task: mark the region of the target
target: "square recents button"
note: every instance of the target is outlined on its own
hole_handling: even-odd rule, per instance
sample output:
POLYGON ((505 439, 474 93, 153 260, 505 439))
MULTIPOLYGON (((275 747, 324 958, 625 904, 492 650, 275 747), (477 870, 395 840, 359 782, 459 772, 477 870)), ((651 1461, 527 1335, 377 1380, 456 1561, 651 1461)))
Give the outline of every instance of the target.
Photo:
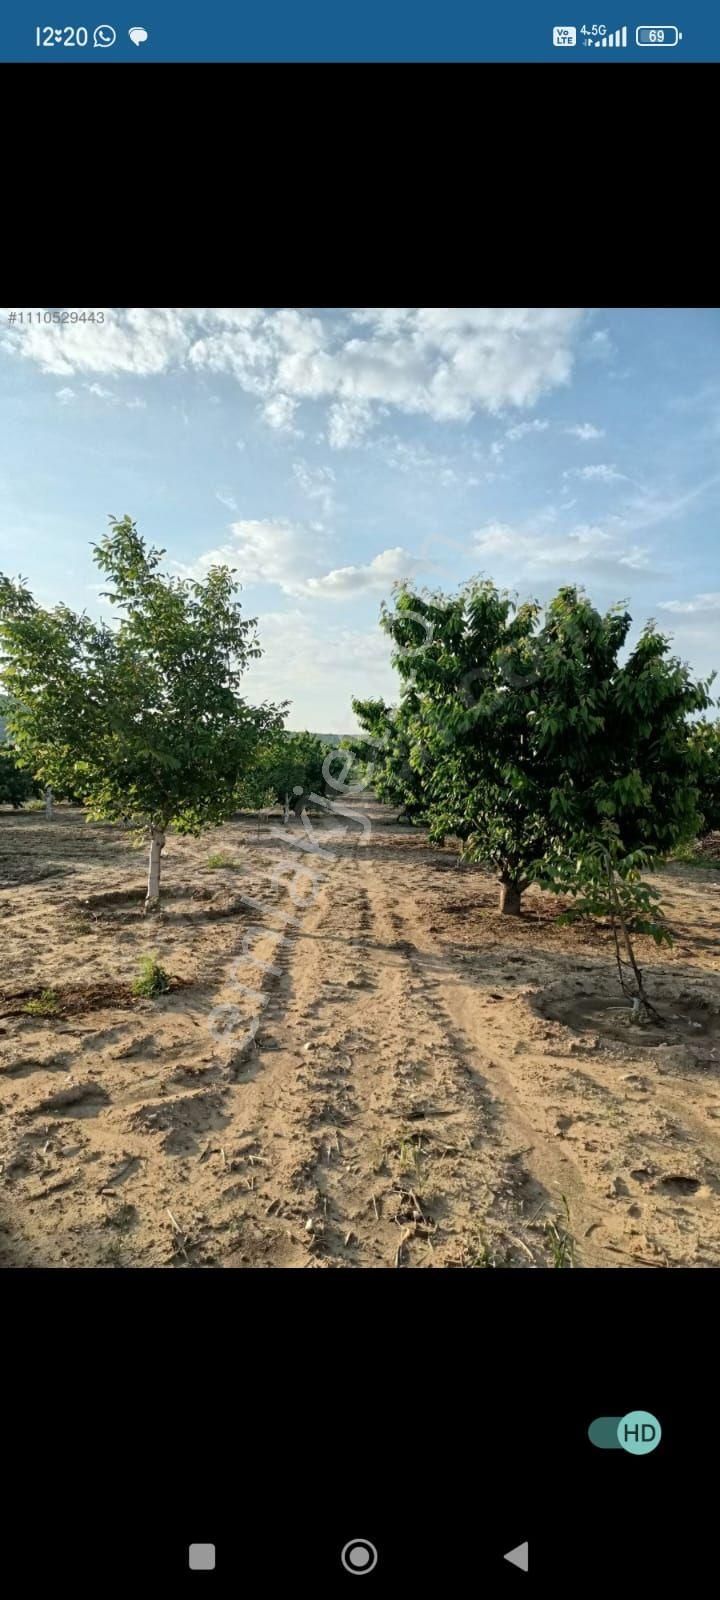
POLYGON ((196 1571, 201 1570, 210 1571, 215 1569, 215 1544, 204 1544, 196 1543, 189 1546, 189 1568, 196 1571))

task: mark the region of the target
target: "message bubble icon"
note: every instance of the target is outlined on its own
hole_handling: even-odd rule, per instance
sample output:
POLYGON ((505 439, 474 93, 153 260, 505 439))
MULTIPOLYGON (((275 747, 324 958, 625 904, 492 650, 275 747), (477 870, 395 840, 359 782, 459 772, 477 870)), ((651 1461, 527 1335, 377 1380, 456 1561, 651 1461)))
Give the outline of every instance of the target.
POLYGON ((148 32, 144 27, 134 26, 129 29, 129 39, 138 47, 148 40, 148 32))

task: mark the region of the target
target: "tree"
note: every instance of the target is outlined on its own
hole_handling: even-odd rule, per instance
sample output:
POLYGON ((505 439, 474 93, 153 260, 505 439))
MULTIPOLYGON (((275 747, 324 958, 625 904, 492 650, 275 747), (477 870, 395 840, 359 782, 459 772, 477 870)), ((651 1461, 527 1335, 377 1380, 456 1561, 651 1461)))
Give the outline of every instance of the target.
POLYGON ((83 796, 92 820, 128 821, 145 829, 149 840, 147 911, 159 906, 161 856, 168 828, 193 835, 224 820, 236 807, 240 782, 265 731, 280 725, 281 711, 271 705, 252 707, 239 697, 238 686, 250 659, 260 654, 254 619, 242 619, 233 572, 223 566, 212 567, 202 582, 165 576, 158 570, 165 551, 146 546, 130 517, 111 518, 109 531, 94 549, 94 560, 110 585, 105 597, 120 610, 114 626, 99 624, 61 604, 50 610, 41 609, 23 583, 0 576, 0 645, 4 681, 14 701, 9 720, 20 757, 31 765, 40 780, 57 791, 83 796))
POLYGON ((701 836, 720 830, 720 721, 711 722, 702 719, 694 725, 690 734, 690 746, 696 765, 699 794, 699 809, 702 815, 701 836))
POLYGON ((488 581, 473 581, 453 597, 399 590, 393 611, 384 610, 381 621, 396 645, 394 660, 403 684, 403 701, 412 696, 410 764, 421 777, 426 814, 433 838, 457 835, 468 859, 494 868, 500 880, 502 912, 519 915, 522 895, 555 841, 598 833, 605 817, 616 820, 625 852, 643 848, 663 854, 697 826, 697 782, 687 738, 687 717, 709 705, 709 682, 693 682, 688 667, 669 654, 669 642, 649 623, 624 663, 618 660, 632 621, 618 606, 601 616, 581 590, 563 587, 544 613, 536 602, 520 604, 488 581))
POLYGON ((651 936, 657 944, 672 944, 672 936, 667 926, 658 891, 643 879, 642 873, 654 865, 651 851, 624 851, 617 824, 606 819, 598 837, 579 839, 573 852, 571 840, 548 857, 542 867, 541 880, 552 892, 573 895, 576 903, 561 915, 559 921, 568 923, 587 917, 607 920, 612 933, 617 970, 621 989, 631 1006, 629 1021, 642 1025, 663 1020, 648 998, 633 942, 633 935, 644 934, 651 936))
POLYGON ((16 809, 20 809, 26 800, 39 795, 40 789, 30 773, 19 766, 12 746, 8 743, 0 743, 0 803, 12 805, 16 809))
POLYGON ((30 772, 22 768, 18 763, 13 745, 7 736, 7 718, 12 709, 12 701, 10 697, 0 693, 0 804, 10 804, 16 809, 21 808, 26 799, 40 796, 40 787, 30 772))
POLYGON ((418 697, 409 690, 398 708, 389 707, 382 699, 352 700, 352 709, 369 738, 344 741, 357 760, 365 767, 374 792, 380 801, 400 808, 400 814, 412 821, 422 820, 426 802, 424 797, 423 774, 412 765, 411 756, 418 732, 417 718, 419 707, 418 697))
POLYGON ((242 790, 244 803, 256 807, 279 803, 284 805, 284 820, 286 823, 292 810, 298 817, 312 794, 323 795, 325 786, 323 764, 328 754, 328 746, 319 738, 308 731, 296 732, 280 728, 275 730, 259 747, 255 764, 242 790))

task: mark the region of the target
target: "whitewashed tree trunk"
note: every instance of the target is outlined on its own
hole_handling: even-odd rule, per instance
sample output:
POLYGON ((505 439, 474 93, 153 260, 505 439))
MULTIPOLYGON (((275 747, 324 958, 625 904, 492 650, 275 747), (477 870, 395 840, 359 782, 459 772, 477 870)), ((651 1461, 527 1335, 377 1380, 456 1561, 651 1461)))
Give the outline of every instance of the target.
POLYGON ((160 899, 161 853, 165 844, 165 833, 163 829, 152 826, 150 836, 148 882, 147 892, 144 909, 146 913, 158 910, 160 899))
POLYGON ((286 791, 284 799, 284 807, 283 824, 286 826, 288 822, 290 813, 289 796, 286 791))
POLYGON ((44 791, 45 795, 45 815, 48 820, 52 820, 53 816, 53 791, 51 787, 47 786, 44 791))

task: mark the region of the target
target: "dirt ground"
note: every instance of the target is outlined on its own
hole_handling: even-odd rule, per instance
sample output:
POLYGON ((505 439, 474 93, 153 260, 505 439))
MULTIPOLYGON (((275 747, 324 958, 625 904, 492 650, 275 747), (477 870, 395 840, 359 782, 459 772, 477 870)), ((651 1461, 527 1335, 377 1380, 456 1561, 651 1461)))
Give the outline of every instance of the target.
POLYGON ((720 871, 675 864, 661 878, 675 945, 670 951, 637 941, 651 996, 667 1021, 664 1030, 630 1028, 620 1008, 608 932, 557 925, 558 901, 531 891, 521 920, 499 917, 496 884, 372 802, 355 802, 346 816, 312 822, 312 840, 300 824, 244 817, 196 841, 171 837, 164 856, 165 911, 149 921, 142 917, 144 859, 123 829, 89 825, 79 811, 58 807, 53 822, 36 812, 0 811, 0 1263, 5 1266, 538 1267, 720 1266, 720 871), (171 992, 151 1000, 131 995, 141 956, 153 951, 172 979, 171 992))

